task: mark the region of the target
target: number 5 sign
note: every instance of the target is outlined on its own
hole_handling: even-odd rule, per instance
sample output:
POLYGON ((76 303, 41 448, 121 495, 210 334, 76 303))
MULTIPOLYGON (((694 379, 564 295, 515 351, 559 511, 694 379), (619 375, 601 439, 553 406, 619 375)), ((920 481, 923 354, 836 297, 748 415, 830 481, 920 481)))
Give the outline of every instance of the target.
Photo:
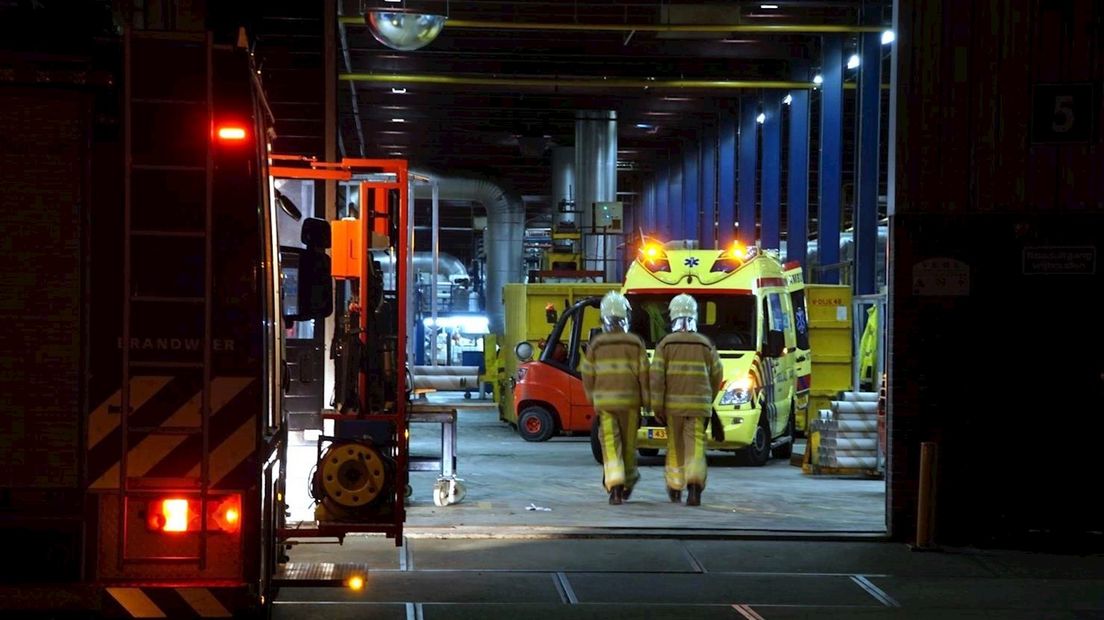
POLYGON ((1031 137, 1033 143, 1090 143, 1095 141, 1098 107, 1094 85, 1086 83, 1035 85, 1033 95, 1031 137))

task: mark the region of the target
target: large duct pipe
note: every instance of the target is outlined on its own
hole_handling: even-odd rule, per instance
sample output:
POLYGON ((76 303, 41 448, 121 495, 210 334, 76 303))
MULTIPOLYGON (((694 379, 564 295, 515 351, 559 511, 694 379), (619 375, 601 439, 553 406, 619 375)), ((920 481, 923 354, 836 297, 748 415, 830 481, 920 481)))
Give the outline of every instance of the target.
POLYGON ((574 214, 564 214, 559 212, 560 207, 565 201, 569 203, 574 201, 576 193, 575 164, 575 149, 571 147, 557 147, 552 150, 552 181, 551 194, 554 222, 575 222, 574 214))
MULTIPOLYGON (((594 232, 594 203, 612 201, 616 199, 617 124, 615 111, 578 111, 576 115, 575 170, 577 182, 577 203, 583 213, 583 221, 579 223, 582 230, 594 232)), ((612 237, 591 235, 585 237, 584 247, 586 268, 603 271, 608 282, 617 268, 612 260, 614 244, 612 237)))
MULTIPOLYGON (((522 250, 525 209, 521 196, 490 180, 473 177, 450 177, 427 171, 411 169, 411 173, 428 179, 439 186, 439 198, 443 200, 458 200, 476 202, 483 205, 487 214, 487 228, 484 239, 484 249, 486 256, 485 302, 491 331, 497 334, 504 334, 505 312, 502 297, 503 286, 507 283, 523 281, 523 265, 522 250)), ((415 190, 416 198, 430 198, 432 194, 432 185, 418 184, 415 190)))

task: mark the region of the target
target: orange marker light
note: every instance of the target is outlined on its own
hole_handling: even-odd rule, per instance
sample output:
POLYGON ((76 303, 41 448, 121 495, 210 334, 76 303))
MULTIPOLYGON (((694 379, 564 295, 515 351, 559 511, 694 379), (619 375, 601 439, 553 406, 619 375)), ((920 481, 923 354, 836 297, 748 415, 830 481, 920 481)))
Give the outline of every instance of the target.
POLYGON ((220 140, 229 141, 240 141, 246 139, 246 131, 244 127, 236 126, 220 126, 217 130, 217 135, 220 140))
POLYGON ((167 499, 162 502, 162 515, 164 519, 164 524, 161 529, 166 532, 184 532, 188 530, 189 512, 188 500, 184 499, 167 499))
POLYGON ((363 577, 359 576, 353 576, 347 580, 347 585, 351 590, 358 591, 362 590, 364 586, 364 581, 363 577))
POLYGON ((225 519, 228 524, 236 524, 238 521, 240 516, 237 510, 233 508, 231 508, 226 511, 225 515, 225 519))
POLYGON ((649 246, 646 250, 646 255, 650 258, 654 258, 658 254, 658 250, 653 246, 649 246))

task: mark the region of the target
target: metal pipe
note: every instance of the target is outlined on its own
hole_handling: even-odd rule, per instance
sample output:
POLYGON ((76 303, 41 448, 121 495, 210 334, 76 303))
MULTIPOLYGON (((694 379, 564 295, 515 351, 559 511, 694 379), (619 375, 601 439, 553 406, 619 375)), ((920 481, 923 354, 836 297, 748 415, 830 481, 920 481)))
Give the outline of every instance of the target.
POLYGON ((583 220, 580 224, 580 230, 584 231, 584 261, 594 261, 583 268, 603 271, 607 283, 612 276, 613 265, 611 261, 615 246, 613 239, 604 229, 599 233, 596 224, 595 203, 616 201, 617 179, 616 175, 617 147, 617 114, 613 111, 604 110, 600 111, 577 111, 575 119, 575 176, 577 184, 576 197, 576 209, 583 212, 583 220))
MULTIPOLYGON (((763 33, 810 34, 882 32, 892 26, 861 25, 809 24, 598 24, 513 22, 504 22, 485 20, 471 20, 451 19, 445 22, 445 28, 504 30, 586 31, 605 32, 679 32, 702 33, 763 33)), ((368 26, 364 16, 347 16, 339 18, 342 24, 364 26, 368 26)))
MULTIPOLYGON (((410 83, 457 85, 478 85, 502 87, 521 86, 559 88, 633 88, 656 89, 668 88, 679 89, 714 89, 723 90, 746 89, 796 89, 811 90, 817 87, 812 82, 769 80, 695 80, 677 79, 595 78, 579 79, 496 77, 455 76, 428 74, 383 74, 348 72, 339 74, 338 78, 343 81, 395 84, 410 83)), ((856 84, 849 82, 844 84, 844 90, 853 90, 857 88, 856 84)), ((889 84, 882 84, 882 90, 889 90, 889 84)))
MULTIPOLYGON (((522 281, 523 267, 522 251, 525 211, 524 203, 520 195, 503 187, 500 183, 485 179, 469 177, 452 177, 426 171, 412 170, 412 174, 418 174, 439 185, 440 196, 448 200, 460 200, 477 202, 483 205, 487 213, 487 226, 485 249, 487 259, 485 288, 484 286, 486 308, 491 331, 498 334, 504 333, 505 312, 502 300, 502 288, 506 283, 522 281)), ((428 198, 431 191, 428 186, 420 184, 416 189, 419 197, 428 198)))
MULTIPOLYGON (((355 87, 350 87, 350 95, 354 124, 359 142, 359 152, 361 157, 366 157, 364 133, 362 123, 359 112, 359 105, 355 87)), ((340 46, 346 71, 351 72, 352 66, 347 39, 345 25, 345 21, 346 17, 338 17, 339 26, 338 31, 340 46)), ((336 10, 339 16, 341 12, 341 3, 337 3, 336 10)), ((360 22, 363 23, 362 17, 360 22)))
POLYGON ((431 198, 432 210, 432 253, 433 267, 431 281, 431 298, 430 303, 433 331, 431 354, 432 352, 431 365, 437 366, 437 354, 438 310, 437 304, 438 298, 438 275, 440 267, 439 223, 439 185, 435 182, 431 182, 432 194, 431 198))
POLYGON ((634 79, 621 78, 609 79, 580 79, 496 77, 472 77, 426 74, 383 74, 348 72, 337 76, 343 81, 385 83, 464 85, 504 86, 533 86, 567 88, 650 88, 723 89, 812 89, 814 85, 810 82, 775 80, 734 80, 634 79))

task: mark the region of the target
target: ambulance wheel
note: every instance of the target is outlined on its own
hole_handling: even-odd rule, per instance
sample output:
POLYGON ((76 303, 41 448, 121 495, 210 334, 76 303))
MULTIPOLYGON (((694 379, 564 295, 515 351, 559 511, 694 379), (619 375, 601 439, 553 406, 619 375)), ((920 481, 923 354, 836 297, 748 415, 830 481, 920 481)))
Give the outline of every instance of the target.
POLYGON ((530 406, 523 410, 518 419, 518 431, 522 438, 531 442, 541 442, 546 441, 552 437, 555 431, 555 426, 552 414, 542 407, 538 406, 530 406))
POLYGON ((744 465, 753 466, 762 466, 766 464, 770 457, 771 451, 771 442, 770 433, 767 429, 765 417, 764 419, 761 415, 760 422, 757 427, 751 443, 748 447, 736 453, 744 465))
POLYGON ((659 449, 653 448, 638 448, 638 454, 643 457, 653 457, 659 455, 659 449))
POLYGON ((603 464, 603 458, 599 428, 599 420, 597 416, 595 416, 592 425, 590 436, 590 444, 593 457, 598 464, 603 464))

